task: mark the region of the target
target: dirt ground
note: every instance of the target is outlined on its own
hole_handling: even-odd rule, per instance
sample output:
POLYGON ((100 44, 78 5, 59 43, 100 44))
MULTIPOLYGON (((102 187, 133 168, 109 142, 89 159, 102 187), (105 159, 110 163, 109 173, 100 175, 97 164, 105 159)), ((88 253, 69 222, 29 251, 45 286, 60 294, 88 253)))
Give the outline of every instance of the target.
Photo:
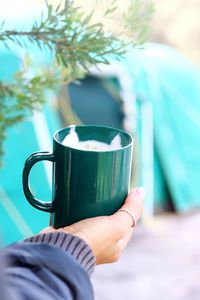
POLYGON ((178 217, 175 215, 157 217, 149 223, 142 225, 140 223, 136 229, 132 239, 118 263, 96 267, 96 270, 93 279, 96 300, 191 300, 200 300, 200 294, 200 212, 190 216, 178 217))

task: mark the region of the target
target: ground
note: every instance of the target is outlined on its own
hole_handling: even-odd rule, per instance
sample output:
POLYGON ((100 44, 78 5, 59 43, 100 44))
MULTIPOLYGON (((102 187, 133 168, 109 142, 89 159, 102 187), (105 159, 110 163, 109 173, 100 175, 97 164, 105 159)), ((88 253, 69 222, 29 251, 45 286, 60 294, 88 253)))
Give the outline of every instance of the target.
POLYGON ((133 237, 121 258, 117 263, 97 267, 93 279, 95 294, 95 300, 196 300, 200 300, 200 212, 189 216, 178 216, 174 215, 157 217, 150 222, 138 225, 134 233, 133 237))

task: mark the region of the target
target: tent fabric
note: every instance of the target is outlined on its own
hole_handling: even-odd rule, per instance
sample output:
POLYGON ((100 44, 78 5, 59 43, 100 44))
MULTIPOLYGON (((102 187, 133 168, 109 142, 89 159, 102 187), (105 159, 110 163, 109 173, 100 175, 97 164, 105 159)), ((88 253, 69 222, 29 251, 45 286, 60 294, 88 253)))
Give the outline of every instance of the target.
MULTIPOLYGON (((142 49, 138 49, 128 54, 124 62, 132 77, 134 86, 138 100, 143 103, 150 102, 153 108, 154 143, 163 174, 163 178, 154 178, 155 182, 165 180, 174 205, 177 211, 181 213, 190 211, 200 207, 200 199, 198 186, 200 175, 200 74, 199 70, 189 61, 174 49, 167 46, 155 44, 148 44, 142 49)), ((162 197, 162 195, 157 196, 162 197)))
MULTIPOLYGON (((6 135, 6 139, 4 145, 4 150, 3 165, 0 169, 0 245, 6 245, 36 233, 49 224, 49 215, 33 208, 27 201, 23 193, 22 186, 22 172, 25 161, 29 155, 35 151, 43 150, 48 151, 52 151, 52 136, 53 132, 61 127, 58 113, 55 107, 55 100, 53 95, 47 95, 48 103, 41 113, 36 113, 31 117, 27 118, 24 122, 18 124, 8 129, 6 135)), ((13 74, 19 70, 21 63, 21 59, 28 53, 31 57, 34 71, 37 70, 37 65, 41 66, 53 59, 49 50, 42 51, 34 44, 26 40, 26 49, 20 47, 11 41, 7 42, 9 50, 5 47, 3 43, 0 44, 0 79, 8 81, 13 80, 13 74)), ((10 13, 10 8, 5 6, 0 12, 1 18, 6 20, 3 28, 8 30, 19 27, 23 23, 23 29, 29 29, 33 22, 40 18, 41 6, 37 4, 33 4, 30 10, 30 6, 23 6, 23 10, 19 10, 20 17, 14 16, 10 13)), ((32 192, 41 199, 50 200, 51 194, 51 170, 47 163, 40 163, 33 167, 30 176, 31 186, 32 192)))
MULTIPOLYGON (((1 244, 7 245, 13 242, 27 237, 37 233, 42 229, 49 225, 49 214, 40 211, 32 207, 25 198, 22 187, 22 172, 25 161, 31 153, 38 151, 52 151, 52 138, 53 132, 61 127, 53 106, 52 108, 49 102, 48 104, 40 114, 42 115, 42 122, 37 115, 14 126, 7 131, 7 137, 4 146, 4 150, 3 165, 0 170, 0 215, 1 225, 0 230, 2 238, 1 244), (44 136, 43 143, 41 140, 41 131, 44 136), (35 122, 37 122, 37 126, 35 126, 35 122)), ((51 200, 51 166, 47 165, 44 163, 38 163, 32 170, 30 176, 31 189, 34 195, 45 201, 51 200)))
POLYGON ((88 76, 83 79, 79 85, 73 83, 69 85, 69 91, 70 101, 73 109, 80 119, 84 124, 89 124, 110 126, 123 129, 122 128, 123 115, 121 106, 123 101, 114 99, 113 95, 107 91, 103 85, 101 80, 92 76, 88 76))
MULTIPOLYGON (((36 151, 43 150, 52 151, 52 136, 54 131, 60 128, 60 122, 54 104, 53 96, 48 95, 48 103, 40 113, 36 113, 31 117, 27 118, 24 122, 15 125, 7 130, 6 135, 6 139, 4 145, 4 153, 2 165, 0 169, 0 218, 1 222, 0 229, 0 233, 2 237, 1 244, 3 246, 32 235, 38 232, 49 224, 49 215, 33 208, 27 201, 23 193, 22 186, 22 172, 25 161, 30 154, 36 151)), ((40 163, 34 167, 30 175, 31 188, 34 194, 41 199, 47 200, 51 199, 51 173, 46 164, 40 163)), ((11 52, 1 52, 0 57, 0 64, 2 67, 0 71, 0 78, 6 80, 11 80, 13 74, 19 69, 20 63, 16 56, 11 52)))

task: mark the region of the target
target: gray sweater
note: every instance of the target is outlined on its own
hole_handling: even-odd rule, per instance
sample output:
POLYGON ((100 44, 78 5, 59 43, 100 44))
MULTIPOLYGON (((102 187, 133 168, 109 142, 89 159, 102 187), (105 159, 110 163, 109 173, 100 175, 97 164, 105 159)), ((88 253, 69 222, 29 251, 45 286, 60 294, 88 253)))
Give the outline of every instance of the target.
POLYGON ((78 237, 68 233, 56 232, 53 233, 41 234, 36 235, 25 240, 23 241, 26 243, 37 243, 49 245, 59 248, 66 252, 74 257, 77 261, 86 271, 90 276, 94 270, 95 266, 95 258, 91 249, 86 243, 86 242, 78 237))

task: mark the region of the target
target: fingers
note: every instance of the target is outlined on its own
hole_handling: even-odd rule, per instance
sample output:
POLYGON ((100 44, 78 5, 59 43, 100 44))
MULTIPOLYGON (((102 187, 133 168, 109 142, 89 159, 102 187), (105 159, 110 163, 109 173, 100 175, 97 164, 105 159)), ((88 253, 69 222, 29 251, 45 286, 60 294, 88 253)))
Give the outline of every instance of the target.
MULTIPOLYGON (((144 196, 145 192, 143 187, 138 187, 140 188, 136 188, 131 191, 126 199, 124 205, 120 208, 123 209, 130 211, 133 216, 134 216, 135 222, 136 224, 139 219, 140 219, 142 212, 144 196)), ((130 217, 129 219, 129 224, 130 222, 130 217)), ((121 212, 116 212, 119 213, 121 212)), ((123 213, 122 211, 121 214, 123 213)), ((127 216, 126 217, 127 219, 127 216)))
POLYGON ((112 220, 113 225, 118 227, 119 232, 121 228, 122 234, 128 233, 127 232, 132 226, 136 224, 139 219, 140 219, 142 212, 143 203, 144 195, 144 188, 140 187, 141 188, 136 188, 131 191, 126 199, 124 205, 120 208, 123 210, 124 208, 124 211, 118 211, 110 217, 112 220), (134 219, 135 223, 135 224, 133 224, 133 217, 134 219))

